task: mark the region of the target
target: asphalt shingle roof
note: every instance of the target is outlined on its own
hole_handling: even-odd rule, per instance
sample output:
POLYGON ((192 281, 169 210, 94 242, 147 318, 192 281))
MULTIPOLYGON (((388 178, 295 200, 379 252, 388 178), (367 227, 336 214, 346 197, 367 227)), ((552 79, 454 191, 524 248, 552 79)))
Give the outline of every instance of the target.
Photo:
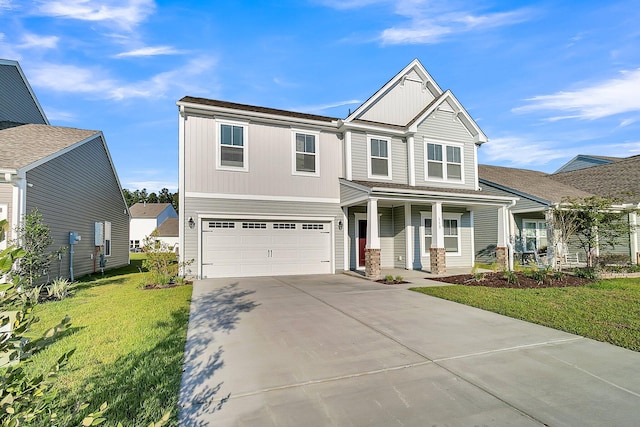
POLYGON ((26 124, 18 126, 11 127, 0 130, 0 167, 7 169, 20 169, 69 147, 90 137, 98 134, 98 131, 54 126, 39 124, 26 124))
POLYGON ((556 173, 548 176, 554 181, 560 183, 573 186, 582 190, 605 197, 611 196, 620 198, 626 202, 640 202, 640 155, 637 155, 606 164, 565 172, 556 173))
POLYGON ((167 203, 137 203, 129 208, 131 216, 131 218, 156 218, 171 204, 167 203))
POLYGON ((479 179, 505 187, 553 203, 558 203, 562 201, 566 198, 582 198, 591 196, 593 194, 575 187, 570 184, 561 182, 553 179, 550 175, 543 172, 530 170, 486 165, 478 165, 479 179))
POLYGON ((156 229, 159 237, 179 237, 179 218, 168 218, 156 229))

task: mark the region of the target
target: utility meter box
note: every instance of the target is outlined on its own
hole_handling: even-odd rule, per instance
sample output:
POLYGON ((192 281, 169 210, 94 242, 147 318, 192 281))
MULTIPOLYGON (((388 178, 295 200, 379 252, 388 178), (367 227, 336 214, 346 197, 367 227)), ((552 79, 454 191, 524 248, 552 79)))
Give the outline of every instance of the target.
POLYGON ((81 236, 78 234, 74 232, 69 232, 69 243, 70 245, 74 245, 78 243, 81 239, 81 236))
POLYGON ((95 236, 94 238, 95 242, 95 246, 103 246, 105 242, 105 232, 104 223, 102 222, 95 222, 95 236))

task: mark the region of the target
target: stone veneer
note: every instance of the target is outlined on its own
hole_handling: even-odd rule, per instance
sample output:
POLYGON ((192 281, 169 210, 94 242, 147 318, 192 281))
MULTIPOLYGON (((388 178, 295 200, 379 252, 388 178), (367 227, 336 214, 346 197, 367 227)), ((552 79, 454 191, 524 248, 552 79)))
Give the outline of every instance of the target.
POLYGON ((446 273, 446 248, 430 248, 430 272, 433 274, 442 274, 446 273))
POLYGON ((509 266, 508 261, 508 251, 506 247, 496 247, 496 262, 500 270, 508 270, 509 266))
POLYGON ((381 267, 380 263, 381 249, 375 249, 365 248, 365 277, 376 279, 380 277, 381 273, 381 267))

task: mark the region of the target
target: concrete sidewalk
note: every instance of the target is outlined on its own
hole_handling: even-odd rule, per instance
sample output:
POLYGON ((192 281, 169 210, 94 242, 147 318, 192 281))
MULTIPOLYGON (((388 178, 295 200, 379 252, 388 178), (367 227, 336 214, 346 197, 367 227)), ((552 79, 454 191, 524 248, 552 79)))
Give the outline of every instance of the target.
POLYGON ((640 423, 640 354, 617 347, 420 294, 398 287, 383 285, 344 275, 233 279, 217 279, 196 282, 194 289, 181 394, 180 425, 331 426, 476 426, 480 425, 631 426, 640 423))

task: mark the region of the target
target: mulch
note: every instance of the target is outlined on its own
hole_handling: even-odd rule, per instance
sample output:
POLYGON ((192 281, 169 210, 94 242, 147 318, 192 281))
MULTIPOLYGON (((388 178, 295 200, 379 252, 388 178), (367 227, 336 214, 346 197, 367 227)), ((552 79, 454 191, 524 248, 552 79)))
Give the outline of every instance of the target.
POLYGON ((590 279, 580 278, 572 275, 566 274, 560 279, 549 277, 542 282, 533 279, 526 276, 520 272, 515 272, 517 279, 517 283, 509 283, 503 273, 492 273, 484 273, 483 280, 476 280, 473 275, 469 274, 441 277, 434 278, 430 277, 427 279, 453 284, 469 286, 481 286, 499 288, 539 288, 560 287, 583 286, 594 281, 590 279))

